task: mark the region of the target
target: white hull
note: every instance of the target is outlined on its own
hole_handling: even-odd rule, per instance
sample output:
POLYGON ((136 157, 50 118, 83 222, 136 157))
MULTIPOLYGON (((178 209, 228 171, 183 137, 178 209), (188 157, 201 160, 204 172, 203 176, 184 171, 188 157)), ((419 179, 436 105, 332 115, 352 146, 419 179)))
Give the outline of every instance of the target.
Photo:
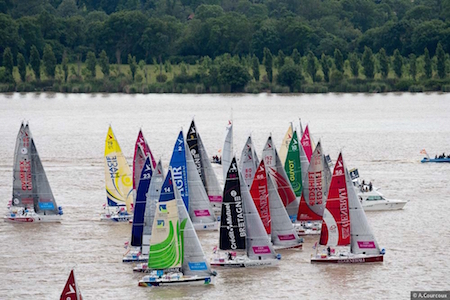
POLYGON ((195 231, 196 230, 213 231, 214 231, 218 230, 219 226, 219 224, 218 222, 215 222, 211 223, 193 223, 195 231))
POLYGON ((147 255, 139 254, 139 251, 131 251, 124 255, 122 261, 122 262, 126 263, 131 262, 147 262, 149 257, 147 253, 147 255))
POLYGON ((13 217, 9 215, 4 216, 4 221, 8 222, 21 223, 48 223, 61 222, 62 217, 59 215, 42 215, 34 214, 29 216, 25 215, 17 216, 17 215, 13 217))
POLYGON ((287 246, 274 245, 274 250, 278 251, 279 250, 302 250, 303 246, 301 243, 299 244, 289 246, 285 245, 287 246))
POLYGON ((299 236, 312 235, 320 235, 321 231, 321 227, 322 223, 318 221, 314 222, 298 223, 294 223, 294 228, 296 229, 299 236))
POLYGON ((379 262, 383 262, 383 254, 373 255, 358 254, 356 255, 353 254, 338 256, 333 255, 329 256, 325 255, 321 254, 323 255, 315 255, 317 256, 311 258, 311 263, 335 263, 339 264, 346 263, 344 264, 351 263, 366 263, 379 262))
POLYGON ((123 222, 132 222, 133 218, 133 215, 129 214, 124 215, 114 214, 101 214, 100 220, 102 221, 106 221, 123 222))
POLYGON ((138 285, 144 287, 164 286, 181 285, 209 285, 214 284, 214 276, 182 276, 179 278, 156 278, 153 276, 144 276, 144 278, 139 281, 138 285))
POLYGON ((364 211, 378 211, 397 210, 401 210, 406 205, 407 201, 401 200, 393 200, 383 199, 385 200, 369 201, 363 201, 362 204, 364 211))
POLYGON ((278 259, 253 260, 245 256, 239 256, 235 258, 230 260, 227 258, 215 258, 211 260, 210 265, 213 267, 226 267, 230 268, 253 267, 270 267, 277 266, 279 261, 278 259))

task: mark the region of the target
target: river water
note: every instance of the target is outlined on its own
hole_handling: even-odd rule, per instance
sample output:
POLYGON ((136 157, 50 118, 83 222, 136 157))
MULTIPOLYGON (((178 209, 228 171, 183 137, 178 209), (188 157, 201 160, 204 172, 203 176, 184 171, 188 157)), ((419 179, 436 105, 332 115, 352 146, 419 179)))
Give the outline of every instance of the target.
MULTIPOLYGON (((11 224, 0 221, 0 299, 55 299, 59 297, 71 268, 75 267, 78 284, 85 299, 300 299, 409 299, 411 290, 450 290, 450 259, 450 226, 448 220, 450 204, 450 164, 420 164, 421 151, 424 147, 431 156, 444 152, 450 153, 450 94, 381 94, 271 95, 195 95, 47 94, 0 94, 0 196, 5 212, 12 190, 12 165, 15 140, 21 121, 28 121, 57 203, 65 208, 62 224, 11 224), (193 116, 210 157, 222 149, 226 125, 231 116, 234 122, 234 148, 239 157, 247 136, 251 132, 259 156, 270 132, 278 149, 290 122, 302 118, 303 124, 308 123, 314 141, 321 140, 325 152, 335 159, 341 149, 347 166, 358 168, 361 178, 371 181, 388 198, 406 199, 410 201, 402 211, 366 213, 380 246, 387 249, 383 264, 352 265, 312 265, 309 260, 318 237, 306 237, 303 251, 284 251, 278 268, 218 270, 215 286, 152 288, 137 287, 141 275, 132 273, 132 265, 121 263, 124 242, 129 239, 132 227, 128 224, 115 224, 98 221, 105 199, 103 157, 107 128, 110 123, 130 164, 138 131, 142 129, 155 156, 162 159, 164 167, 168 165, 176 138, 181 127, 187 130, 193 116)), ((208 257, 212 256, 212 249, 218 242, 218 232, 200 232, 199 237, 208 257)), ((223 183, 221 168, 217 166, 219 181, 223 183)))

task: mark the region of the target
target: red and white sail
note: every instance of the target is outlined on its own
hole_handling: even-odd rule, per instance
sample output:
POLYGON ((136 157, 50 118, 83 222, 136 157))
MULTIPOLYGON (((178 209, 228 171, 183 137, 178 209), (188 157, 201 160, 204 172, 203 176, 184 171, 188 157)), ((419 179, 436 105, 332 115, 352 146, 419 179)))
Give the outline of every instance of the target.
POLYGON ((243 149, 239 163, 245 182, 249 188, 252 184, 256 171, 259 165, 259 161, 256 153, 255 148, 252 142, 251 136, 249 136, 245 145, 243 149))
POLYGON ((79 290, 75 280, 74 270, 71 270, 69 277, 64 288, 60 297, 60 300, 83 300, 80 290, 79 290))
POLYGON ((350 245, 350 225, 349 202, 348 192, 345 177, 345 171, 341 153, 336 162, 331 181, 331 183, 325 209, 323 215, 323 221, 321 230, 320 243, 321 245, 334 246, 346 246, 350 245))
POLYGON ((309 161, 311 161, 311 158, 313 151, 311 137, 310 137, 308 125, 307 125, 301 139, 301 144, 303 147, 304 152, 309 161))
POLYGON ((266 170, 264 160, 262 160, 259 165, 255 173, 254 179, 250 189, 250 193, 252 197, 265 229, 267 234, 271 234, 271 221, 269 201, 268 186, 266 170))
MULTIPOLYGON (((134 153, 134 157, 136 156, 138 149, 139 145, 141 147, 144 153, 145 157, 149 156, 150 157, 153 169, 155 169, 157 165, 157 163, 153 156, 153 155, 147 142, 144 136, 143 135, 142 131, 140 128, 138 135, 135 145, 134 153)), ((134 160, 133 161, 133 174, 137 174, 135 170, 136 168, 134 160)), ((133 182, 133 189, 136 189, 138 185, 133 182)), ((145 162, 145 158, 143 163, 140 170, 142 170, 142 168, 145 162)), ((140 172, 137 173, 140 175, 140 172)))

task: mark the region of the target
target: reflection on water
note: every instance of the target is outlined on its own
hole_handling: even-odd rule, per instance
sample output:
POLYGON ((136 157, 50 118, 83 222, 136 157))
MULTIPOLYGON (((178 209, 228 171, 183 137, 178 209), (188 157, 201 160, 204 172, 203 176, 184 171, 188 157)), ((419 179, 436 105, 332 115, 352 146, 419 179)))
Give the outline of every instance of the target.
MULTIPOLYGON (((414 289, 436 290, 448 288, 448 270, 450 266, 446 253, 450 246, 450 232, 447 220, 450 189, 450 164, 420 164, 420 150, 425 148, 430 155, 450 151, 450 98, 448 94, 331 95, 189 95, 57 94, 37 93, 33 94, 2 94, 0 104, 0 193, 5 209, 12 192, 12 164, 15 139, 22 120, 28 121, 58 204, 64 207, 63 223, 59 224, 18 224, 0 223, 0 279, 0 294, 7 299, 55 299, 59 297, 71 268, 76 267, 78 283, 86 299, 169 299, 176 298, 199 299, 262 299, 266 298, 307 299, 406 299, 414 289), (100 223, 99 218, 105 198, 103 164, 104 142, 108 125, 111 124, 130 164, 138 131, 141 127, 155 156, 162 159, 164 167, 168 166, 172 149, 180 127, 187 129, 193 116, 210 155, 215 155, 222 148, 226 125, 233 109, 234 149, 238 156, 250 132, 259 155, 270 132, 278 149, 290 122, 300 118, 308 125, 315 142, 321 140, 325 152, 335 159, 341 149, 348 168, 357 167, 362 178, 373 182, 386 197, 411 200, 402 211, 368 213, 368 217, 379 243, 387 252, 384 264, 362 265, 312 265, 309 261, 317 237, 305 237, 304 251, 283 251, 279 266, 274 268, 218 270, 217 285, 208 287, 182 287, 147 289, 138 287, 137 282, 142 275, 132 273, 132 265, 121 263, 124 242, 129 239, 131 228, 129 224, 100 223)), ((199 232, 199 236, 207 256, 212 257, 212 248, 218 243, 218 232, 199 232)), ((221 183, 221 166, 215 165, 221 183)))

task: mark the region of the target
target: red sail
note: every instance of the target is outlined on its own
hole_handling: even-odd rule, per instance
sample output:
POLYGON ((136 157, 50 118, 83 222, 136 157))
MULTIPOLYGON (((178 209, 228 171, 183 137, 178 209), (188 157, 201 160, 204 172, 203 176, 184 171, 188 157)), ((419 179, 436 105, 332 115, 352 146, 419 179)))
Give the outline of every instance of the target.
POLYGON ((301 139, 301 145, 302 145, 307 158, 309 162, 311 159, 312 153, 313 153, 311 140, 310 137, 308 126, 306 126, 304 133, 301 139))
MULTIPOLYGON (((142 147, 142 149, 146 157, 150 156, 150 157, 152 164, 153 169, 155 169, 157 164, 153 156, 148 144, 143 135, 142 130, 139 130, 138 136, 135 145, 134 155, 135 157, 138 149, 138 146, 142 147)), ((135 165, 133 162, 133 175, 135 172, 135 165)), ((135 189, 138 187, 134 185, 134 181, 133 184, 133 189, 135 189)))
POLYGON ((322 220, 322 216, 319 215, 312 211, 308 206, 302 192, 299 207, 297 218, 297 221, 318 221, 322 220))
POLYGON ((269 208, 268 188, 267 181, 267 176, 265 167, 264 160, 262 160, 259 165, 255 174, 252 185, 250 189, 250 193, 261 218, 263 224, 266 230, 267 234, 271 234, 271 220, 269 208))
POLYGON ((321 235, 320 240, 320 244, 324 245, 341 246, 346 246, 350 244, 350 219, 348 201, 348 196, 345 177, 345 171, 342 158, 342 154, 340 154, 336 162, 330 186, 328 197, 326 204, 326 208, 324 212, 321 235))
POLYGON ((75 282, 74 270, 71 270, 69 277, 64 288, 60 297, 60 300, 82 300, 82 298, 81 293, 77 290, 77 286, 75 282))

